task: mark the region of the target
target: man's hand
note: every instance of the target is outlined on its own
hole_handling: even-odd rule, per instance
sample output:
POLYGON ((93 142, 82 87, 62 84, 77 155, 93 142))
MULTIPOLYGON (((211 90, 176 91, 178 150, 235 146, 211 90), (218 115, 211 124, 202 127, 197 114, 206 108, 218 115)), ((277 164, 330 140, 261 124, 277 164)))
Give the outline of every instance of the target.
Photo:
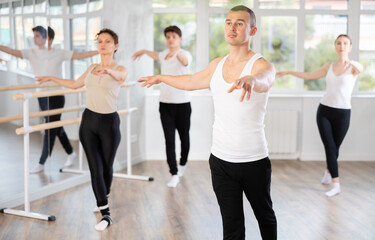
POLYGON ((145 50, 139 50, 141 51, 136 51, 138 52, 134 53, 133 58, 133 60, 136 60, 140 58, 145 52, 145 50))
POLYGON ((171 51, 165 56, 165 60, 167 60, 173 57, 176 53, 176 51, 171 51))
POLYGON ((37 75, 36 80, 38 83, 39 84, 41 84, 45 82, 51 81, 51 77, 47 76, 38 76, 37 75))
POLYGON ((246 96, 246 100, 249 100, 253 89, 256 82, 256 80, 253 76, 249 75, 241 78, 234 82, 232 86, 228 91, 228 93, 230 93, 234 91, 236 89, 241 89, 242 87, 243 91, 242 94, 240 98, 240 102, 242 102, 246 96), (247 94, 247 96, 245 95, 247 94))
POLYGON ((161 83, 161 81, 159 79, 160 75, 154 75, 156 76, 143 77, 139 79, 138 78, 138 82, 144 83, 140 86, 142 87, 146 87, 147 85, 147 88, 151 87, 153 85, 161 83))

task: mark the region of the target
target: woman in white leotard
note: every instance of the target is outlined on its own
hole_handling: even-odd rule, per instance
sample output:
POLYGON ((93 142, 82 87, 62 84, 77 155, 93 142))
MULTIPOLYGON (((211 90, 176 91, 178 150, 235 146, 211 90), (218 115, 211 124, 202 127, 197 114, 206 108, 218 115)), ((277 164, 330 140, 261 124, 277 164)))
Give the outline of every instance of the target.
POLYGON ((320 102, 317 113, 317 122, 321 138, 324 145, 326 157, 327 167, 322 180, 322 184, 330 184, 333 182, 333 188, 325 194, 330 197, 340 193, 340 187, 337 161, 339 153, 340 146, 348 130, 350 121, 351 97, 357 76, 363 71, 363 66, 359 63, 349 59, 348 55, 352 48, 352 42, 349 36, 345 34, 340 34, 335 41, 335 49, 338 55, 338 60, 333 63, 329 62, 319 69, 313 72, 295 72, 291 71, 279 72, 275 75, 280 77, 289 74, 307 80, 317 79, 325 76, 326 80, 326 91, 320 102))

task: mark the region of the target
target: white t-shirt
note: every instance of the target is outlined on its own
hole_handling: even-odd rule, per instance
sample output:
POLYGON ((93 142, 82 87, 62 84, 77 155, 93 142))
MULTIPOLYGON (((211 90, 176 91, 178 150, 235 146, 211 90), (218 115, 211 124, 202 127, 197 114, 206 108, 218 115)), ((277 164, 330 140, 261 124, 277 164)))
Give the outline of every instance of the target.
MULTIPOLYGON (((258 93, 254 91, 251 94, 250 100, 239 101, 242 94, 242 90, 236 90, 231 93, 226 92, 233 85, 224 80, 222 71, 224 63, 227 57, 224 57, 219 63, 211 79, 210 86, 213 98, 215 115, 213 127, 213 142, 211 150, 213 155, 225 161, 236 163, 241 163, 255 161, 262 159, 268 156, 267 142, 265 136, 264 127, 265 129, 264 120, 266 111, 266 107, 268 99, 268 92, 264 93, 258 93)), ((254 62, 263 56, 259 54, 255 54, 248 62, 245 66, 240 76, 250 75, 254 62)))
POLYGON ((338 76, 333 73, 332 67, 333 63, 331 63, 328 71, 326 77, 326 91, 323 97, 320 102, 322 104, 330 107, 342 109, 351 109, 351 98, 354 86, 357 78, 353 76, 352 71, 352 67, 349 67, 346 72, 338 76))
MULTIPOLYGON (((189 74, 191 62, 192 62, 192 57, 190 53, 186 50, 180 49, 180 51, 184 53, 188 60, 188 64, 189 65, 185 66, 178 60, 176 55, 175 55, 167 60, 165 60, 165 56, 169 53, 169 49, 167 49, 159 53, 159 60, 161 63, 161 74, 168 75, 174 75, 172 76, 180 75, 189 74)), ((190 102, 190 96, 188 91, 177 89, 163 83, 161 85, 160 92, 159 101, 163 103, 172 103, 177 104, 190 102)))
POLYGON ((73 53, 73 51, 58 49, 50 49, 52 50, 44 49, 26 49, 22 50, 21 49, 22 57, 25 59, 29 60, 31 66, 33 70, 34 76, 52 76, 62 78, 62 63, 67 60, 71 60, 73 53))

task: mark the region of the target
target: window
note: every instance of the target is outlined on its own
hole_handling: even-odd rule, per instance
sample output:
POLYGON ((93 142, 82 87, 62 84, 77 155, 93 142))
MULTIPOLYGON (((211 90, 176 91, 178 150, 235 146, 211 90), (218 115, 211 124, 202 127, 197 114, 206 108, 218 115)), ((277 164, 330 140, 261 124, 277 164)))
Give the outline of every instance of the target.
MULTIPOLYGON (((332 62, 336 61, 337 55, 334 46, 334 41, 339 34, 347 34, 347 16, 343 15, 307 15, 305 19, 305 31, 304 50, 305 48, 304 57, 304 72, 311 72, 318 69, 328 62, 332 62)), ((303 86, 307 90, 325 90, 325 81, 323 77, 322 79, 305 81, 303 86)))
POLYGON ((86 0, 67 0, 67 1, 69 8, 69 12, 74 14, 85 13, 87 9, 86 0))
MULTIPOLYGON (((72 38, 72 50, 75 51, 81 52, 86 50, 86 18, 81 17, 83 18, 75 18, 71 20, 72 38)), ((75 60, 71 61, 73 74, 73 78, 76 79, 86 71, 87 65, 85 59, 77 59, 79 60, 75 60)))
POLYGON ((224 26, 226 14, 214 14, 209 18, 210 26, 210 36, 209 34, 210 39, 209 48, 210 46, 209 53, 209 60, 211 61, 216 58, 219 57, 227 55, 229 51, 229 47, 227 43, 226 45, 224 33, 224 26))
POLYGON ((61 0, 49 0, 49 14, 52 15, 58 15, 62 14, 62 9, 61 0))
POLYGON ((253 0, 229 0, 231 1, 225 0, 227 1, 219 0, 209 0, 209 6, 212 7, 217 7, 229 9, 235 6, 240 5, 244 5, 250 7, 250 8, 253 7, 253 0))
POLYGON ((375 0, 362 0, 361 3, 361 9, 364 10, 375 10, 375 0))
MULTIPOLYGON (((87 37, 88 34, 95 34, 101 27, 101 11, 103 7, 103 0, 22 0, 9 3, 0 3, 0 44, 9 46, 19 50, 35 47, 33 36, 32 28, 38 25, 45 27, 51 26, 55 32, 55 37, 52 47, 59 49, 72 49, 75 51, 86 51, 90 49, 96 48, 92 40, 94 36, 87 37), (88 24, 89 31, 85 31, 88 24), (10 30, 14 25, 14 31, 10 30), (14 43, 11 39, 15 39, 14 43)), ((69 68, 69 64, 64 64, 66 68, 63 73, 64 76, 75 77, 79 76, 88 66, 91 61, 87 59, 78 61, 69 68)), ((32 73, 32 70, 27 60, 13 58, 7 54, 0 53, 0 58, 10 59, 11 57, 17 64, 15 71, 27 72, 32 73)))
POLYGON ((172 8, 170 7, 179 8, 192 8, 196 7, 196 1, 199 1, 197 0, 154 0, 153 3, 153 7, 156 8, 172 8))
POLYGON ((10 26, 9 17, 7 16, 3 16, 5 17, 0 17, 0 22, 1 26, 0 31, 0 42, 3 46, 4 45, 10 46, 11 42, 10 30, 10 26))
POLYGON ((375 38, 375 33, 373 29, 375 25, 375 14, 373 15, 362 15, 360 18, 360 29, 359 58, 360 62, 364 67, 364 72, 359 75, 359 90, 375 91, 375 44, 374 46, 375 38))
POLYGON ((305 7, 306 9, 325 10, 341 10, 348 9, 348 0, 329 0, 331 1, 325 0, 305 0, 305 7))
MULTIPOLYGON (((164 30, 167 27, 171 25, 175 25, 181 28, 183 41, 180 47, 190 52, 193 57, 193 62, 191 68, 193 72, 195 68, 195 59, 196 53, 195 55, 196 43, 196 19, 195 14, 176 14, 172 13, 170 14, 154 14, 154 50, 160 52, 166 49, 164 30)), ((154 66, 154 74, 160 73, 160 64, 158 61, 154 66)))
MULTIPOLYGON (((299 7, 299 0, 281 0, 277 1, 263 0, 259 0, 259 2, 260 8, 267 9, 298 9, 299 7)), ((307 1, 309 0, 305 0, 307 1)))
MULTIPOLYGON (((279 16, 266 16, 261 18, 261 40, 262 46, 261 53, 265 58, 273 63, 277 71, 296 70, 296 60, 297 18, 295 17, 279 16)), ((274 86, 276 88, 295 88, 295 78, 289 75, 287 75, 279 81, 275 81, 274 86)))

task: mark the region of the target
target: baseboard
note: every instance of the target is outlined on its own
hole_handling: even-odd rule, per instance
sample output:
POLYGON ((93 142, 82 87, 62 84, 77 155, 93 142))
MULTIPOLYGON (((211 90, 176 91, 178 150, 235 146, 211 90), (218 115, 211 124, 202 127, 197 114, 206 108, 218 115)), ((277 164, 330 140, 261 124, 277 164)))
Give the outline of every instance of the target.
MULTIPOLYGON (((375 155, 365 154, 340 154, 338 161, 375 161, 375 155)), ((300 160, 303 161, 324 161, 327 159, 326 158, 323 152, 323 154, 319 154, 313 153, 308 154, 304 153, 306 154, 301 154, 300 160)))

